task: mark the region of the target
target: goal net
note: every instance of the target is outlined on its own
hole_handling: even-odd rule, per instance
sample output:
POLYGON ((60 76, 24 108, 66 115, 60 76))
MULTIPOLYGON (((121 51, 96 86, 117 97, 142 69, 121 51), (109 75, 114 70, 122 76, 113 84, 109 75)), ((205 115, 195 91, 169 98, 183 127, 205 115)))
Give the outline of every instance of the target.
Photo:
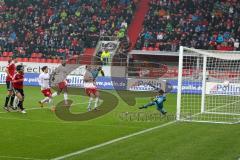
POLYGON ((178 86, 177 101, 177 120, 184 121, 209 122, 214 123, 225 123, 232 124, 240 122, 240 52, 210 51, 212 50, 201 50, 190 48, 184 47, 180 47, 179 64, 178 86))

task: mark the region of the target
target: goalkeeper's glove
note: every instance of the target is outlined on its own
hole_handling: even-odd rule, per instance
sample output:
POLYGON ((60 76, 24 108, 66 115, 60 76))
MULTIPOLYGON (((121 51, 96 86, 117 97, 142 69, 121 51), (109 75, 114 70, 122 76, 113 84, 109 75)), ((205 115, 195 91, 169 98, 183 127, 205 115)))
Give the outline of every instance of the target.
POLYGON ((100 71, 102 76, 105 76, 105 74, 103 70, 100 71))

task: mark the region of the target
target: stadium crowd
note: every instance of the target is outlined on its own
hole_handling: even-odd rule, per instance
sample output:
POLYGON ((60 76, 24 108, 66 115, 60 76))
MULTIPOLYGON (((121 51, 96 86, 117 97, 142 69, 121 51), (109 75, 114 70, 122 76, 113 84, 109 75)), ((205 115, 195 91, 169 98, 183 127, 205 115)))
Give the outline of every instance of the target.
POLYGON ((17 4, 15 0, 0 0, 0 56, 5 52, 11 52, 18 57, 31 57, 33 53, 40 53, 38 58, 54 58, 68 54, 81 54, 85 47, 95 47, 100 35, 108 36, 112 36, 114 35, 121 39, 125 36, 126 30, 131 21, 136 5, 137 1, 131 0, 19 0, 17 4))
POLYGON ((149 12, 145 17, 144 26, 134 49, 170 51, 177 51, 180 45, 201 49, 234 50, 240 50, 239 46, 240 34, 240 23, 239 19, 240 13, 240 0, 151 0, 149 12))

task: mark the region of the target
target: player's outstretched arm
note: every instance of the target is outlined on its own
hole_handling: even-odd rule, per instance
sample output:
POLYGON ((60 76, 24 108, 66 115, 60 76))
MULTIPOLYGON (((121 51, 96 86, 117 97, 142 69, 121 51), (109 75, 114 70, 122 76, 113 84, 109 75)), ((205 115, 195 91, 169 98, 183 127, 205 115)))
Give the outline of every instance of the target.
POLYGON ((100 71, 100 72, 102 76, 105 76, 105 74, 103 70, 100 71))

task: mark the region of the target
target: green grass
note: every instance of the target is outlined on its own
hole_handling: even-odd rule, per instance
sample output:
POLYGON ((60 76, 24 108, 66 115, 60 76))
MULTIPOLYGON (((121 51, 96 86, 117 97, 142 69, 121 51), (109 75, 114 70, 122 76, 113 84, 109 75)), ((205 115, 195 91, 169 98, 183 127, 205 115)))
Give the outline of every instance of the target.
MULTIPOLYGON (((65 121, 61 120, 47 108, 43 109, 28 110, 26 115, 18 113, 6 113, 2 110, 0 114, 0 159, 6 160, 10 159, 24 159, 18 157, 22 157, 34 159, 49 159, 57 157, 106 142, 123 136, 172 121, 174 119, 168 119, 153 121, 141 121, 121 119, 120 116, 123 112, 139 112, 137 107, 149 101, 149 97, 142 98, 138 98, 136 106, 129 106, 118 97, 119 101, 118 105, 113 111, 102 116, 88 121, 74 122, 65 121)), ((161 128, 93 150, 84 153, 70 158, 76 160, 177 160, 236 160, 240 155, 240 125, 227 125, 199 123, 175 123, 161 128)), ((38 87, 25 87, 26 100, 24 104, 27 109, 36 108, 38 107, 37 101, 43 98, 38 87)), ((168 99, 165 105, 169 114, 175 114, 176 102, 176 94, 168 95, 168 99)), ((71 111, 75 113, 81 112, 85 112, 87 104, 73 105, 71 111)), ((69 96, 76 103, 83 103, 89 101, 85 96, 69 96)), ((0 98, 4 103, 5 93, 5 86, 0 86, 0 98)), ((140 112, 142 112, 157 113, 154 107, 140 112)), ((126 96, 130 97, 136 93, 129 92, 125 92, 126 96)), ((55 101, 60 101, 64 97, 58 96, 55 101)), ((116 92, 109 92, 117 96, 116 92)))

